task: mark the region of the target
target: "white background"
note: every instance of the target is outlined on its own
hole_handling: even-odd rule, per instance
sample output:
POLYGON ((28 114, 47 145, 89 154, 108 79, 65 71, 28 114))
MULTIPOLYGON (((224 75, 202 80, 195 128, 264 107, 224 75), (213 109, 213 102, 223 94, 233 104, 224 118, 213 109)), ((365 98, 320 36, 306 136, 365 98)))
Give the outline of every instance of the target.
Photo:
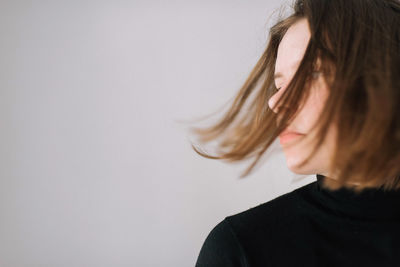
POLYGON ((224 1, 9 1, 0 2, 0 253, 0 267, 66 266, 139 266, 193 266, 206 236, 216 224, 225 217, 253 207, 315 180, 313 176, 293 182, 295 175, 287 169, 283 153, 278 151, 248 177, 241 180, 239 176, 251 162, 233 165, 200 157, 190 147, 187 121, 207 115, 219 108, 235 95, 266 46, 269 28, 278 16, 272 14, 285 2, 287 7, 291 2, 262 0, 244 1, 234 0, 224 1))

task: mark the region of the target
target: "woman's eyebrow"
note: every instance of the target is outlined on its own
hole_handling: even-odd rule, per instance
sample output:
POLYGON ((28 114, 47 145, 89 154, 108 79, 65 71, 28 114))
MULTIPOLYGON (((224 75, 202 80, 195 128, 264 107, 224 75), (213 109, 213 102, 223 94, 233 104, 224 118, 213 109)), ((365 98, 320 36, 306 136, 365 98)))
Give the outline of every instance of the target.
MULTIPOLYGON (((300 60, 296 60, 295 63, 294 61, 291 67, 292 69, 297 68, 301 61, 301 58, 300 60)), ((276 79, 284 77, 283 73, 279 72, 278 72, 274 74, 274 79, 276 79)))
POLYGON ((281 72, 278 72, 274 74, 274 79, 280 78, 284 76, 283 75, 281 72))

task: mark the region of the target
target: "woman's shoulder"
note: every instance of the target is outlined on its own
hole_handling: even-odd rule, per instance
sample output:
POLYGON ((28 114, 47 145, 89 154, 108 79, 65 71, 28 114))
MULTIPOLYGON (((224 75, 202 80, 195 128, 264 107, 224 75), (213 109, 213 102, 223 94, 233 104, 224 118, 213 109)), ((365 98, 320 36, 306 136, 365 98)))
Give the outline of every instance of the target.
POLYGON ((225 217, 225 220, 229 222, 230 225, 238 234, 243 233, 251 233, 256 234, 260 231, 265 232, 271 231, 271 233, 275 233, 280 228, 285 227, 286 224, 294 223, 295 221, 298 223, 299 216, 301 216, 301 212, 304 207, 301 203, 300 192, 308 189, 311 184, 309 184, 286 193, 244 211, 225 217))
POLYGON ((235 232, 232 228, 226 218, 218 223, 210 232, 204 242, 199 253, 196 263, 195 267, 217 267, 224 266, 228 267, 239 266, 248 266, 248 261, 242 246, 241 242, 238 240, 235 232))
POLYGON ((196 266, 248 266, 248 256, 253 257, 248 253, 253 253, 261 249, 263 250, 285 239, 285 234, 290 234, 289 228, 296 224, 299 226, 300 220, 300 209, 298 192, 309 189, 307 185, 280 196, 244 211, 226 217, 215 226, 208 235, 201 250, 196 266))

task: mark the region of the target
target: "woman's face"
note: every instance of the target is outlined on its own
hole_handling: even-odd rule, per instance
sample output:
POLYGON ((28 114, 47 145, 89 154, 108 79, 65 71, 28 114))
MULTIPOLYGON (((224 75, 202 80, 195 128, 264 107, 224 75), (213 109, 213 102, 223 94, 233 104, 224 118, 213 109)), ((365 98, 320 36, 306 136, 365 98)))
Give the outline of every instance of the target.
MULTIPOLYGON (((307 164, 300 168, 297 165, 308 156, 312 148, 311 141, 315 140, 315 130, 311 132, 311 128, 318 118, 323 108, 329 92, 325 81, 322 75, 317 75, 313 83, 310 94, 302 108, 292 122, 286 129, 303 134, 287 142, 281 144, 285 155, 288 168, 295 173, 307 175, 318 173, 327 176, 331 176, 328 174, 330 161, 334 147, 334 142, 336 131, 333 124, 329 130, 324 141, 312 158, 307 164)), ((268 104, 276 114, 278 110, 275 104, 286 88, 295 73, 304 54, 310 38, 310 34, 309 25, 307 19, 303 18, 298 21, 289 28, 280 43, 278 50, 275 66, 275 85, 280 90, 270 98, 268 104)))

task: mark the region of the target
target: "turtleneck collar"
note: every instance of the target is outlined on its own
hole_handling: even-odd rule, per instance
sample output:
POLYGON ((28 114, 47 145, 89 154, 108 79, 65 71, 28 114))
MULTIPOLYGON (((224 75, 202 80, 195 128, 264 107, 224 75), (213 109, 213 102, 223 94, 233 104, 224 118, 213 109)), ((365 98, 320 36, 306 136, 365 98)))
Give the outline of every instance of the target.
POLYGON ((320 174, 316 174, 317 181, 315 182, 314 192, 320 200, 321 204, 330 210, 340 215, 356 219, 380 220, 385 219, 400 219, 400 190, 384 191, 380 188, 371 188, 365 189, 359 194, 357 194, 352 190, 348 188, 341 188, 337 190, 332 190, 322 187, 323 180, 328 178, 320 174))

